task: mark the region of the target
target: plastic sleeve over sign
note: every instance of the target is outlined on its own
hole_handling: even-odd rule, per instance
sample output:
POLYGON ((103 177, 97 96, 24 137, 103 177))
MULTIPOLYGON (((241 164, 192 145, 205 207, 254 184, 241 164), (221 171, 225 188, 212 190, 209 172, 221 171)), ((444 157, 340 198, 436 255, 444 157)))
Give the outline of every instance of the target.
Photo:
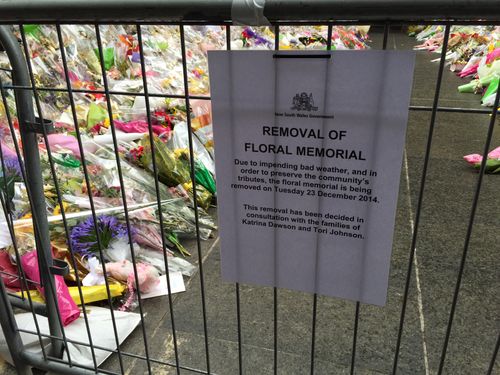
POLYGON ((264 15, 264 11, 266 0, 233 0, 231 10, 231 16, 233 24, 237 25, 260 26, 270 25, 270 23, 264 15))

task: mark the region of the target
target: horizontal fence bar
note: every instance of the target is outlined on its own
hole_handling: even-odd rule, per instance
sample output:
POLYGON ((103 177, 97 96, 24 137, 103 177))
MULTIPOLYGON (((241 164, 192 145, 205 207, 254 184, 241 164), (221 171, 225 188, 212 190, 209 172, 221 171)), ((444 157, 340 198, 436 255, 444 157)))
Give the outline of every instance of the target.
MULTIPOLYGON (((489 26, 500 25, 500 14, 493 19, 485 20, 470 19, 466 20, 454 19, 414 18, 410 19, 398 19, 382 21, 372 20, 361 18, 353 20, 337 19, 333 18, 328 20, 310 21, 297 20, 293 21, 273 21, 271 26, 326 26, 330 24, 333 26, 354 26, 358 25, 383 26, 387 24, 394 26, 423 25, 442 25, 449 23, 454 26, 469 26, 476 25, 489 26)), ((65 26, 74 25, 86 25, 98 23, 103 26, 110 25, 122 25, 135 26, 138 22, 143 26, 177 26, 181 25, 188 26, 200 26, 204 25, 219 26, 232 26, 237 27, 241 25, 232 21, 173 21, 158 20, 154 21, 142 20, 120 20, 122 19, 100 21, 84 20, 55 20, 33 19, 21 19, 17 18, 14 20, 4 20, 0 19, 0 25, 9 25, 21 23, 28 24, 55 25, 65 26)), ((11 71, 9 68, 3 70, 11 71)))
MULTIPOLYGON (((99 345, 86 343, 81 341, 71 339, 67 339, 67 342, 73 344, 96 349, 109 352, 113 354, 118 354, 118 350, 109 348, 103 347, 99 345)), ((18 331, 23 333, 57 340, 62 341, 62 339, 49 334, 40 333, 40 334, 34 331, 19 328, 18 331)), ((123 357, 128 357, 142 360, 146 361, 147 360, 146 356, 141 355, 119 350, 123 357)), ((175 368, 178 366, 174 363, 165 361, 153 358, 149 358, 149 361, 153 363, 170 367, 175 368)), ((206 371, 183 365, 179 365, 178 367, 183 370, 207 375, 210 374, 206 371)), ((52 357, 48 356, 50 359, 54 359, 52 357)), ((216 375, 215 373, 211 373, 211 375, 216 375)))
MULTIPOLYGON (((19 276, 18 274, 14 274, 10 272, 5 271, 1 270, 3 271, 0 271, 0 275, 3 276, 15 278, 19 278, 19 276)), ((30 284, 38 286, 42 286, 42 284, 41 283, 30 279, 25 277, 23 277, 24 280, 29 284, 30 284)))
POLYGON ((315 59, 324 58, 328 59, 331 58, 331 54, 305 54, 303 53, 299 54, 291 53, 289 54, 275 54, 274 53, 273 58, 280 59, 295 59, 300 58, 298 59, 310 58, 315 59))
MULTIPOLYGON (((471 108, 449 107, 440 106, 436 108, 438 112, 464 113, 477 114, 486 114, 491 115, 491 109, 484 108, 471 108)), ((148 93, 148 97, 155 97, 185 100, 185 95, 178 94, 156 93, 148 93)), ((109 94, 113 96, 129 96, 133 97, 138 96, 145 96, 144 92, 138 92, 114 91, 110 90, 109 94)), ((73 94, 74 93, 90 95, 101 94, 105 94, 105 90, 96 90, 72 89, 73 94)), ((62 88, 36 87, 36 90, 41 91, 49 92, 68 93, 69 90, 62 88)), ((411 105, 408 110, 415 111, 431 112, 433 108, 430 106, 423 106, 411 105)), ((33 88, 29 86, 4 85, 4 89, 9 90, 33 90, 33 88)), ((193 95, 188 95, 189 99, 200 100, 211 100, 211 96, 193 95)), ((287 55, 279 55, 281 57, 287 55)))
MULTIPOLYGON (((175 99, 184 99, 186 95, 179 94, 157 93, 148 93, 148 96, 153 97, 159 97, 175 99)), ((95 90, 75 89, 71 89, 72 93, 91 95, 99 94, 103 95, 107 94, 105 90, 95 90)), ((145 96, 144 92, 138 92, 116 91, 110 90, 107 92, 111 95, 120 96, 145 96)), ((47 92, 68 93, 68 89, 64 88, 36 87, 35 86, 35 90, 47 92)), ((29 86, 4 85, 4 89, 9 90, 33 90, 33 87, 29 86)), ((189 98, 192 99, 206 100, 210 100, 210 96, 190 95, 189 98)))
MULTIPOLYGON (((439 112, 463 113, 476 114, 486 114, 491 115, 492 111, 491 109, 473 108, 446 107, 439 106, 435 109, 439 112)), ((409 110, 416 111, 432 112, 433 108, 432 106, 413 106, 413 105, 409 107, 409 110)))
POLYGON ((84 375, 97 374, 103 374, 118 375, 118 373, 100 369, 97 372, 90 367, 78 364, 74 364, 70 368, 65 361, 60 359, 55 358, 51 358, 46 360, 40 356, 35 353, 24 350, 21 354, 21 358, 28 364, 34 366, 38 369, 44 370, 52 372, 59 374, 66 374, 71 375, 80 374, 84 375))
MULTIPOLYGON (((0 21, 62 21, 110 22, 165 21, 173 22, 190 21, 219 22, 232 20, 234 0, 171 0, 167 1, 151 0, 122 0, 119 5, 115 0, 37 0, 5 0, 0 3, 0 21)), ((267 0, 264 5, 263 14, 270 22, 283 21, 312 20, 316 21, 347 20, 361 20, 379 21, 436 19, 457 20, 489 20, 498 19, 500 8, 497 0, 422 0, 418 1, 408 0, 353 0, 349 1, 339 0, 310 0, 306 1, 290 0, 267 0)))
POLYGON ((33 302, 29 303, 27 299, 24 299, 19 296, 15 295, 8 294, 9 301, 13 307, 15 307, 29 312, 33 310, 35 313, 43 316, 47 316, 47 312, 46 305, 41 303, 33 302))

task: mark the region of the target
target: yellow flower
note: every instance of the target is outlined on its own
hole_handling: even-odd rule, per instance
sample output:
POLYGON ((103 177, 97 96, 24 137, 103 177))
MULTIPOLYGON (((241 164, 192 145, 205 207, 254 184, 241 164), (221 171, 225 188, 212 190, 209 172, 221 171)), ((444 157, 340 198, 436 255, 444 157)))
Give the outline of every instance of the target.
POLYGON ((188 153, 188 150, 185 148, 179 148, 174 150, 174 154, 176 158, 180 158, 188 153))
MULTIPOLYGON (((107 128, 111 127, 110 126, 110 122, 109 117, 107 118, 103 121, 103 126, 107 128)), ((119 117, 115 114, 113 114, 113 120, 119 119, 117 118, 119 117)))
MULTIPOLYGON (((57 215, 61 214, 60 206, 58 205, 57 204, 53 211, 53 215, 57 215)), ((68 203, 63 201, 62 204, 65 212, 67 212, 69 207, 69 205, 68 203)))

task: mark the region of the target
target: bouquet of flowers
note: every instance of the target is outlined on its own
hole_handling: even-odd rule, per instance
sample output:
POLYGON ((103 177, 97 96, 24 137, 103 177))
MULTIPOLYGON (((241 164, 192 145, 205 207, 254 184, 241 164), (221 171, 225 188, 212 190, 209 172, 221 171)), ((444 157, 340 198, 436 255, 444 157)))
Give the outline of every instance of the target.
MULTIPOLYGON (((498 147, 488 153, 486 163, 485 173, 494 174, 500 174, 500 147, 498 147)), ((477 154, 472 154, 464 156, 464 160, 466 161, 476 169, 480 169, 481 164, 484 156, 477 154)))

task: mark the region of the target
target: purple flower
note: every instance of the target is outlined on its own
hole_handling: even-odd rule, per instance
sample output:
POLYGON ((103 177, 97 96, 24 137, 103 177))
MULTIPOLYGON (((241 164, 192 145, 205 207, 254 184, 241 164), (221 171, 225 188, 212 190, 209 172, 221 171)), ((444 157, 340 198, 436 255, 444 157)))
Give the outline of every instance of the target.
POLYGON ((246 27, 243 32, 243 36, 246 38, 251 39, 249 38, 255 39, 255 43, 256 45, 260 45, 262 44, 266 45, 270 48, 272 47, 272 43, 259 35, 249 27, 246 27))
POLYGON ((17 157, 13 156, 5 155, 4 157, 5 175, 8 176, 16 176, 19 180, 23 177, 22 176, 20 165, 18 160, 17 157))
MULTIPOLYGON (((73 228, 70 235, 71 251, 84 256, 99 252, 99 249, 93 218, 89 216, 85 221, 80 223, 73 228)), ((99 216, 97 219, 97 226, 102 250, 108 248, 112 240, 119 238, 128 236, 128 232, 126 226, 122 224, 114 216, 99 216)))
POLYGON ((138 52, 133 52, 132 55, 132 59, 131 57, 132 62, 136 63, 140 63, 141 59, 140 58, 140 53, 138 52))

